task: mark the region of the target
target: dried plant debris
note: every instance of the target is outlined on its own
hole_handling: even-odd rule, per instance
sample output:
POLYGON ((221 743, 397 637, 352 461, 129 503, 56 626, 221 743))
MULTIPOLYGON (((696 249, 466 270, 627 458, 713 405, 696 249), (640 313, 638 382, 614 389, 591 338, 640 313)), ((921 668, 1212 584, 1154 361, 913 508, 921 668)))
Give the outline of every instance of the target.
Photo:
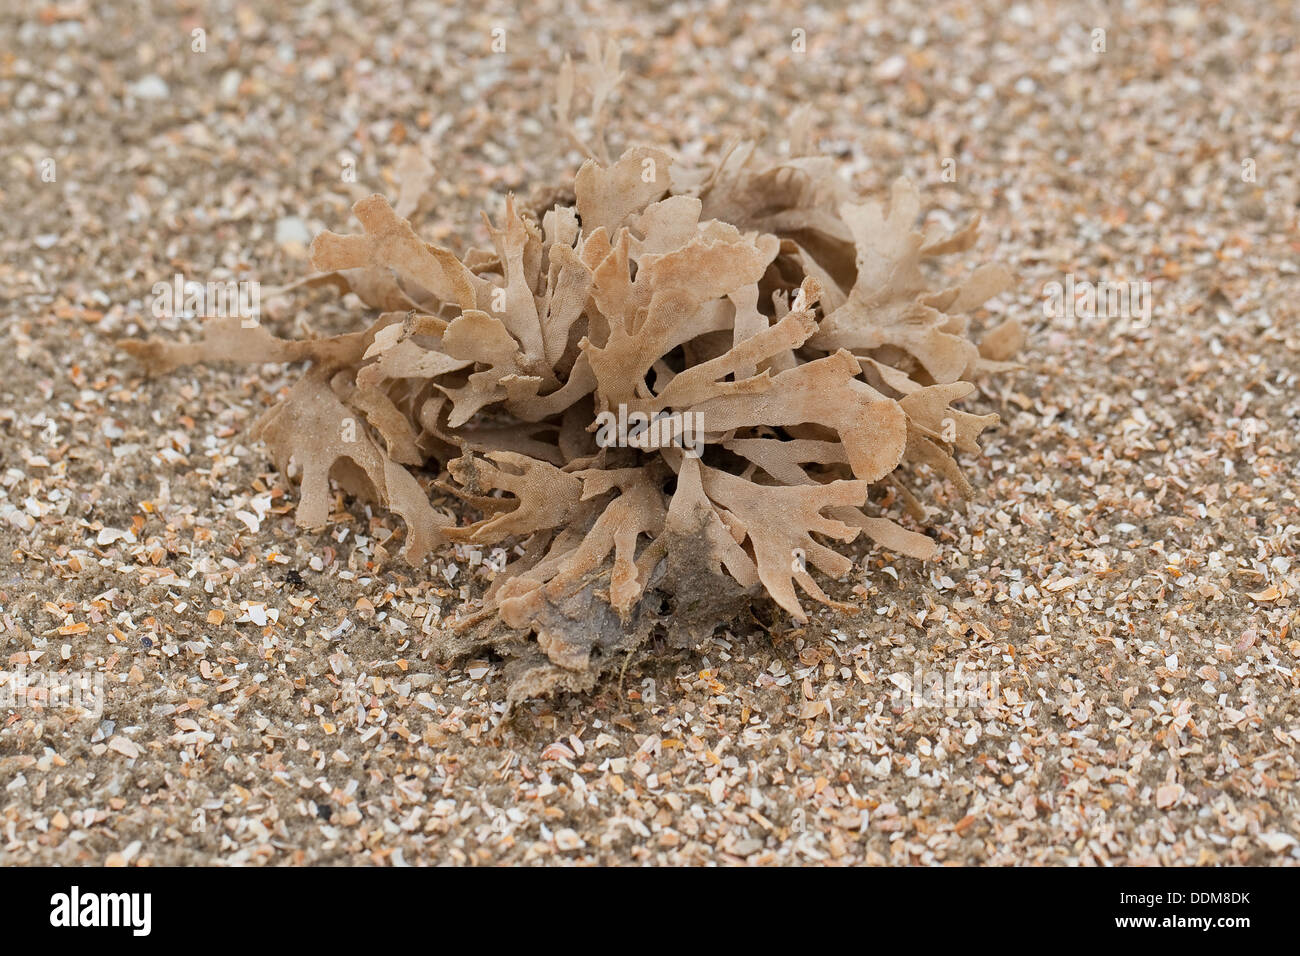
POLYGON ((618 52, 595 47, 582 80, 591 96, 596 145, 583 141, 569 116, 579 77, 567 62, 560 78, 559 124, 588 155, 572 185, 526 208, 509 198, 498 221, 488 223, 492 246, 460 255, 422 240, 400 213, 415 209, 433 169, 412 156, 397 211, 379 194, 355 204, 360 233, 319 235, 310 246, 315 274, 302 282, 350 291, 377 312, 363 332, 292 342, 234 320, 213 320, 197 344, 130 341, 124 346, 154 371, 205 360, 308 361, 310 371, 254 428, 281 468, 301 474, 300 525, 321 527, 330 516, 330 482, 399 514, 406 524, 404 557, 413 563, 450 541, 516 550, 482 598, 484 607, 444 639, 449 655, 489 645, 511 661, 511 700, 591 685, 654 632, 679 645, 694 644, 764 591, 797 622, 807 619, 797 591, 832 605, 811 571, 842 577, 852 562, 835 546, 864 535, 899 555, 928 560, 935 543, 878 511, 883 491, 922 518, 925 510, 907 488, 912 465, 935 470, 970 494, 954 453, 979 451, 978 438, 998 417, 957 410, 977 371, 1003 369, 1020 338, 1014 323, 994 329, 979 348, 969 335, 967 314, 1010 283, 1004 267, 983 265, 957 286, 932 290, 923 275, 923 260, 970 249, 978 223, 949 236, 917 231, 921 205, 912 185, 899 180, 886 200, 859 201, 829 158, 807 154, 800 119, 787 158, 765 159, 753 143, 738 143, 711 168, 685 168, 654 147, 636 147, 609 161, 601 119, 618 76, 618 52), (462 498, 482 519, 463 526, 432 506, 427 479, 439 471, 435 485, 462 498))

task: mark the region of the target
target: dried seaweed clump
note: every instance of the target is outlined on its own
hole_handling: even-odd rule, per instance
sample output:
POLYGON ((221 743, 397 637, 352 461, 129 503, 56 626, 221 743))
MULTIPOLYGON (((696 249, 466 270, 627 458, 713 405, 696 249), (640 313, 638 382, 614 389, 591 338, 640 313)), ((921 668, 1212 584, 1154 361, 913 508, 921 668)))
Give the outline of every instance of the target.
MULTIPOLYGON (((293 462, 301 476, 300 525, 320 527, 330 516, 330 481, 398 513, 406 524, 404 556, 413 563, 447 541, 510 549, 517 557, 496 576, 478 613, 446 640, 449 652, 488 644, 512 660, 512 700, 565 688, 586 688, 656 629, 673 641, 695 642, 763 591, 796 620, 806 620, 795 586, 821 603, 833 604, 809 571, 846 575, 852 561, 826 542, 848 543, 861 533, 897 554, 926 560, 936 552, 932 540, 878 512, 878 486, 922 518, 925 512, 898 477, 901 464, 929 466, 969 492, 953 453, 979 451, 977 437, 997 419, 953 407, 975 389, 967 380, 980 368, 1001 368, 1018 334, 1010 324, 973 345, 964 316, 1008 284, 1006 269, 986 264, 955 287, 931 290, 922 275, 922 260, 971 248, 977 223, 949 236, 917 232, 920 200, 908 182, 896 182, 887 201, 859 201, 827 157, 808 155, 796 138, 788 157, 764 160, 751 143, 738 144, 710 169, 683 168, 658 149, 636 146, 611 163, 594 148, 568 191, 530 209, 510 199, 490 232, 493 247, 457 254, 422 240, 380 194, 355 204, 358 234, 323 233, 312 244, 313 283, 334 283, 380 311, 363 331, 303 341, 284 340, 233 319, 211 320, 197 345, 132 341, 125 347, 158 371, 196 360, 309 361, 304 377, 255 427, 283 471, 293 462), (425 470, 483 517, 462 527, 431 505, 431 490, 415 476, 425 470)), ((561 122, 567 126, 573 74, 567 67, 561 85, 561 122)), ((608 76, 617 61, 594 69, 593 93, 608 76)))

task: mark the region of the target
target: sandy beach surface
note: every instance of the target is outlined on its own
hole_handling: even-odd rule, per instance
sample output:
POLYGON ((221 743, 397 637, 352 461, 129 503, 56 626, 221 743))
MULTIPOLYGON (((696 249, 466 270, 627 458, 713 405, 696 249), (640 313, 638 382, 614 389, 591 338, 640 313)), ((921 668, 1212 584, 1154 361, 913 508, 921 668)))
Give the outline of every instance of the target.
MULTIPOLYGON (((498 3, 94 3, 66 0, 0 11, 0 669, 0 862, 8 864, 579 863, 1294 864, 1300 860, 1297 438, 1300 364, 1300 44, 1295 3, 1050 3, 668 4, 498 3), (402 147, 417 145, 437 171, 413 221, 426 237, 459 249, 488 239, 478 211, 572 176, 579 158, 555 132, 550 106, 562 56, 581 58, 586 29, 620 40, 627 77, 614 106, 615 147, 646 142, 697 159, 744 135, 780 145, 793 110, 808 103, 815 138, 865 191, 908 175, 941 223, 984 218, 977 248, 944 266, 957 274, 990 259, 1011 266, 1017 285, 975 316, 978 329, 1018 316, 1028 332, 1020 371, 984 378, 966 408, 1002 416, 983 457, 963 462, 980 494, 968 504, 937 480, 928 490, 941 557, 925 565, 855 543, 853 574, 826 587, 857 614, 819 609, 804 628, 777 614, 737 623, 695 654, 650 647, 594 692, 529 703, 504 720, 505 679, 492 659, 440 665, 430 642, 493 573, 450 547, 414 569, 388 543, 401 521, 339 497, 331 531, 304 533, 291 521, 296 492, 246 430, 297 372, 280 366, 200 367, 150 379, 116 344, 131 335, 195 336, 196 320, 152 315, 155 282, 252 278, 271 288, 307 274, 306 245, 318 230, 354 231, 350 204, 373 191, 395 196, 402 147), (36 687, 85 681, 87 708, 41 699, 36 687), (1087 282, 1113 293, 1105 308, 1086 309, 1087 282)), ((265 323, 284 336, 349 330, 360 312, 321 290, 265 303, 265 323)))

